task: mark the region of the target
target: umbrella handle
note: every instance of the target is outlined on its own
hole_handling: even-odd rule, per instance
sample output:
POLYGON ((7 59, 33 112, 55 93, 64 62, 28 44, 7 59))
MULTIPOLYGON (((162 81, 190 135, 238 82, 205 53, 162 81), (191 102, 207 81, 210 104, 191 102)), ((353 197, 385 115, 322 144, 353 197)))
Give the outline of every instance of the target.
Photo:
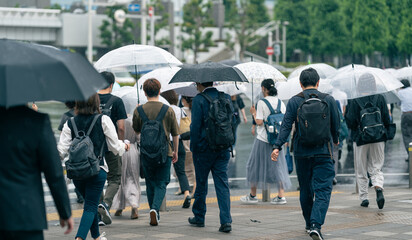
POLYGON ((137 95, 138 105, 140 105, 139 90, 139 88, 137 76, 137 67, 135 64, 135 71, 136 77, 136 81, 137 95))

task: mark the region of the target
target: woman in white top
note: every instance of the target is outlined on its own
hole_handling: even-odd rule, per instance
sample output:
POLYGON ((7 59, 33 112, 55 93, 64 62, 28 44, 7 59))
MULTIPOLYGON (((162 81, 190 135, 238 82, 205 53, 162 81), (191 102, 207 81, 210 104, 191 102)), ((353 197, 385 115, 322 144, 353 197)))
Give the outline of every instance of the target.
MULTIPOLYGON (((100 235, 99 230, 97 213, 99 200, 107 177, 108 167, 103 157, 100 162, 100 170, 97 175, 81 180, 73 180, 74 184, 84 198, 84 209, 78 230, 75 239, 80 240, 85 240, 90 229, 91 238, 97 240, 106 240, 104 234, 100 235)), ((89 136, 93 144, 95 156, 99 156, 102 149, 111 151, 115 154, 123 155, 123 153, 129 149, 129 145, 118 139, 115 127, 109 117, 105 115, 100 115, 94 124, 89 136)), ((76 115, 74 119, 75 124, 79 132, 87 132, 95 118, 96 114, 100 113, 99 107, 100 103, 99 97, 96 93, 86 101, 76 101, 75 110, 76 115)), ((58 149, 61 159, 65 157, 75 136, 76 136, 72 122, 69 120, 64 124, 58 145, 58 149)))
MULTIPOLYGON (((257 111, 252 105, 250 111, 257 125, 256 131, 257 135, 246 166, 247 174, 247 180, 251 187, 251 193, 241 198, 241 202, 248 204, 257 204, 258 202, 256 195, 257 188, 268 189, 274 184, 278 191, 278 196, 271 200, 271 204, 286 204, 286 199, 284 196, 284 190, 290 188, 291 184, 288 173, 287 165, 283 151, 279 154, 279 159, 275 162, 271 160, 272 145, 268 141, 267 133, 264 124, 271 112, 266 104, 263 100, 259 100, 257 107, 257 111)), ((279 103, 281 106, 281 112, 286 113, 286 108, 283 102, 278 100, 277 96, 277 90, 272 79, 265 79, 261 84, 262 92, 264 97, 271 105, 273 109, 277 109, 279 103)))

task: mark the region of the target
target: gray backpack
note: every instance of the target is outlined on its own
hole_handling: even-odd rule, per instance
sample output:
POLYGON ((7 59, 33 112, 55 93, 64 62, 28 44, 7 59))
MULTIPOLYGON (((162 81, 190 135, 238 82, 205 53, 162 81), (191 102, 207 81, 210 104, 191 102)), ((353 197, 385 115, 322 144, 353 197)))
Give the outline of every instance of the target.
POLYGON ((103 155, 104 143, 101 149, 99 156, 95 156, 93 142, 89 136, 98 118, 102 114, 97 114, 94 118, 87 132, 82 131, 78 131, 78 130, 73 117, 70 119, 74 131, 76 136, 73 140, 70 146, 69 151, 69 160, 65 163, 68 178, 76 180, 80 180, 88 178, 94 176, 98 174, 100 170, 100 162, 103 155))

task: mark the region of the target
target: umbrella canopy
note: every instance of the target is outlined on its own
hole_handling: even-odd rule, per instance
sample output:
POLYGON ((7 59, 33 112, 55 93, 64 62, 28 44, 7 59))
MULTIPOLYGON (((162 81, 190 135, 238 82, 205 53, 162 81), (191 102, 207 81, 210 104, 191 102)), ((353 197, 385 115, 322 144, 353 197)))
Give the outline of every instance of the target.
POLYGON ((161 84, 161 87, 160 92, 164 92, 166 91, 184 87, 191 85, 192 83, 187 82, 181 83, 173 83, 169 84, 169 83, 172 78, 181 68, 177 67, 166 67, 162 68, 156 69, 142 76, 137 82, 139 89, 142 89, 143 83, 148 79, 154 78, 158 80, 161 84))
POLYGON ((405 68, 398 69, 396 73, 396 75, 395 75, 398 80, 407 79, 412 83, 412 67, 403 67, 405 68))
POLYGON ((361 64, 351 64, 344 66, 338 69, 337 71, 338 71, 335 76, 339 74, 344 73, 350 70, 352 70, 352 68, 356 69, 361 68, 366 68, 366 66, 361 64))
POLYGON ((232 67, 236 65, 242 63, 236 60, 228 59, 225 60, 219 61, 218 63, 224 64, 229 66, 233 66, 232 67))
POLYGON ((195 83, 191 83, 189 86, 175 89, 173 90, 179 95, 189 97, 194 97, 199 93, 198 91, 195 83))
POLYGON ((221 91, 231 96, 237 95, 242 93, 246 92, 247 88, 245 83, 236 84, 236 86, 234 83, 222 82, 218 82, 214 84, 214 87, 219 91, 221 91))
POLYGON ((143 73, 153 70, 157 68, 169 66, 175 66, 183 64, 179 60, 170 53, 165 50, 158 47, 146 45, 140 45, 134 44, 132 45, 128 45, 111 51, 102 56, 95 64, 95 68, 99 71, 109 71, 113 72, 124 71, 132 72, 143 73))
POLYGON ((350 99, 359 98, 365 96, 379 94, 383 94, 400 88, 404 85, 401 83, 394 77, 389 73, 381 69, 377 68, 366 67, 362 68, 355 68, 349 69, 345 72, 342 72, 335 76, 331 81, 331 85, 336 88, 346 93, 349 100, 350 99))
POLYGON ((286 77, 278 70, 274 67, 270 65, 265 63, 253 62, 246 62, 248 63, 243 63, 233 66, 236 68, 240 70, 245 76, 250 83, 256 83, 260 84, 264 79, 273 79, 275 83, 276 82, 282 82, 286 81, 286 77))
POLYGON ((237 69, 233 67, 226 65, 218 63, 212 62, 204 62, 206 63, 196 64, 183 65, 181 69, 174 76, 169 83, 186 82, 193 82, 202 83, 209 82, 226 81, 243 82, 247 82, 247 80, 243 74, 237 69))
POLYGON ((0 46, 0 87, 0 106, 8 107, 25 104, 31 101, 39 101, 56 100, 60 101, 79 100, 85 100, 107 84, 106 80, 100 75, 86 59, 78 54, 63 51, 50 47, 10 40, 0 39, 0 46))
MULTIPOLYGON (((127 114, 133 114, 134 111, 138 104, 137 103, 137 93, 136 88, 128 86, 124 86, 126 87, 122 87, 117 90, 112 92, 112 94, 116 96, 121 98, 123 101, 127 114)), ((139 92, 140 100, 140 104, 143 104, 147 102, 147 99, 142 89, 139 92)), ((161 96, 159 96, 159 100, 163 103, 167 105, 171 105, 161 96)))
MULTIPOLYGON (((296 78, 290 79, 289 78, 287 82, 279 82, 275 85, 278 91, 278 95, 279 99, 283 100, 287 100, 298 94, 303 91, 300 85, 300 81, 298 77, 294 77, 296 78)), ((328 93, 332 92, 333 89, 330 83, 330 80, 324 79, 320 79, 319 87, 318 89, 319 91, 324 93, 328 93)))
POLYGON ((324 79, 333 77, 337 72, 336 68, 324 63, 317 63, 315 64, 311 64, 304 66, 299 67, 292 72, 291 73, 288 78, 288 79, 292 79, 300 76, 301 72, 306 69, 311 68, 315 69, 318 73, 321 79, 324 79))

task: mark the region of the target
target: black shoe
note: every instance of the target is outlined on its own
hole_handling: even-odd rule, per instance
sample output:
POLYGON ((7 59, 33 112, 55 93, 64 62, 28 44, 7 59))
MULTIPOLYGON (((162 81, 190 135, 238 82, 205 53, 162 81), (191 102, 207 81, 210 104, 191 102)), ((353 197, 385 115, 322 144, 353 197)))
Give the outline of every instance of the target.
POLYGON ((305 231, 308 235, 310 232, 310 227, 308 226, 305 227, 305 231))
POLYGON ((370 202, 366 199, 364 200, 363 200, 361 204, 359 205, 363 207, 368 207, 369 203, 370 202))
POLYGON ((189 208, 191 204, 191 197, 189 196, 187 196, 184 201, 184 202, 182 206, 182 208, 189 208))
POLYGON ((309 231, 309 236, 314 240, 323 240, 323 239, 320 229, 316 228, 311 228, 310 233, 309 231))
POLYGON ((109 210, 109 208, 106 203, 102 202, 102 203, 98 205, 98 212, 101 216, 101 220, 107 225, 111 224, 112 223, 112 219, 109 210))
POLYGON ((332 185, 336 185, 337 184, 337 180, 338 179, 334 178, 332 183, 334 184, 332 185))
POLYGON ((224 223, 226 224, 221 224, 220 228, 219 229, 220 232, 224 232, 227 233, 231 232, 232 228, 231 227, 231 223, 224 223))
POLYGON ((376 197, 377 204, 379 209, 382 209, 384 206, 385 201, 383 193, 383 189, 382 188, 378 188, 376 189, 376 193, 377 199, 376 197))
POLYGON ((205 226, 204 222, 201 222, 196 220, 195 217, 190 217, 189 216, 188 221, 192 226, 200 227, 204 227, 205 226))

